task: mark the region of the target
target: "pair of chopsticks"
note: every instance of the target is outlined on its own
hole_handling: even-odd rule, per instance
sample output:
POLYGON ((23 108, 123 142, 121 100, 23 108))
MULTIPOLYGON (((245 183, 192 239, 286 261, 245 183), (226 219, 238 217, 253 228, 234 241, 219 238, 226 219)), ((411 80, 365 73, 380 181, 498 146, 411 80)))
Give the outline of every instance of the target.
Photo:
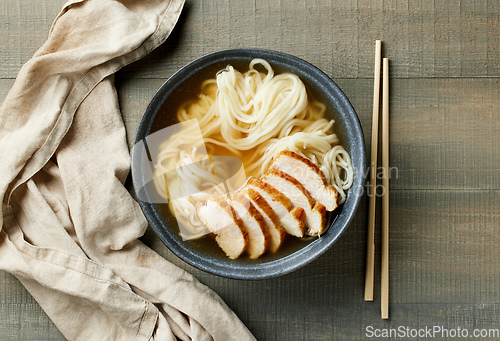
MULTIPOLYGON (((381 314, 383 319, 388 319, 389 315, 389 62, 388 58, 383 58, 382 77, 382 167, 383 174, 382 179, 382 247, 381 251, 382 255, 381 264, 381 314)), ((373 301, 374 279, 374 266, 375 244, 374 240, 376 192, 378 139, 379 121, 380 93, 381 59, 381 41, 377 39, 375 50, 374 92, 373 101, 372 136, 369 192, 368 233, 365 287, 365 301, 373 301)))

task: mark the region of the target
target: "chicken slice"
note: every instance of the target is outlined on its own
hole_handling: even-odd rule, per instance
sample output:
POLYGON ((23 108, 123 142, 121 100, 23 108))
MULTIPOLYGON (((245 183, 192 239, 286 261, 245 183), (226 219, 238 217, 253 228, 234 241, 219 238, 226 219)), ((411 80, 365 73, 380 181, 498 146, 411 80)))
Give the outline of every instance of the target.
POLYGON ((305 218, 305 211, 299 207, 295 207, 289 199, 282 193, 272 186, 262 181, 262 180, 250 177, 247 182, 246 187, 255 190, 268 204, 278 217, 281 224, 287 233, 297 237, 303 237, 305 230, 305 226, 304 222, 305 218))
POLYGON ((203 203, 198 203, 197 208, 197 214, 200 220, 208 230, 216 235, 215 239, 217 243, 230 259, 236 259, 246 250, 248 243, 248 235, 242 221, 237 218, 233 208, 227 201, 221 198, 213 197, 203 203))
POLYGON ((301 184, 297 179, 277 169, 271 169, 260 179, 283 193, 288 197, 294 206, 303 208, 306 216, 305 221, 307 235, 319 235, 323 232, 326 225, 326 207, 313 199, 308 191, 301 184))
POLYGON ((314 199, 324 205, 328 211, 333 211, 338 205, 338 194, 336 189, 327 183, 323 172, 312 162, 308 159, 288 150, 286 150, 279 153, 274 162, 271 164, 270 169, 276 169, 288 174, 293 177, 300 180, 301 184, 306 188, 314 199))
POLYGON ((248 233, 249 240, 248 241, 247 252, 252 259, 255 259, 262 255, 267 249, 269 245, 270 236, 267 230, 263 216, 260 213, 246 196, 238 191, 229 195, 228 201, 235 211, 237 215, 242 221, 248 233))
POLYGON ((264 219, 265 225, 270 236, 270 241, 269 250, 274 253, 278 250, 285 240, 286 234, 284 229, 281 225, 279 218, 271 207, 267 202, 258 192, 251 188, 242 187, 241 192, 249 199, 250 199, 255 208, 257 209, 264 219))

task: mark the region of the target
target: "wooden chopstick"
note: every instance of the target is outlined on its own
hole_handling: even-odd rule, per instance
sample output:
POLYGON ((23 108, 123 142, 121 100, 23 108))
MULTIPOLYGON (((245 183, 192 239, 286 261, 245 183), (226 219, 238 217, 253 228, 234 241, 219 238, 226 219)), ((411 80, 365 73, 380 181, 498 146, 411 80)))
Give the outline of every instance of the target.
POLYGON ((382 205, 382 243, 381 294, 381 314, 383 319, 388 319, 389 315, 389 62, 388 58, 383 58, 383 69, 382 112, 382 163, 383 171, 382 184, 383 188, 382 205))
POLYGON ((373 104, 372 127, 371 161, 370 168, 370 179, 368 191, 369 197, 368 225, 367 248, 366 270, 365 281, 365 301, 373 301, 374 281, 374 267, 375 245, 374 240, 375 222, 376 182, 377 162, 378 140, 378 130, 380 98, 380 80, 381 58, 381 41, 376 39, 375 52, 374 83, 373 104))

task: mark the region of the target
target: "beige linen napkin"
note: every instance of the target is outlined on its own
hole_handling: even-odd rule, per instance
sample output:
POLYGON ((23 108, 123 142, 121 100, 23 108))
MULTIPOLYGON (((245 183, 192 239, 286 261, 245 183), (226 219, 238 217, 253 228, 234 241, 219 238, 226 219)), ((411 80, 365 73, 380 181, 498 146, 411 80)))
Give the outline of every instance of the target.
POLYGON ((123 186, 130 167, 124 128, 111 75, 123 66, 144 56, 165 40, 178 19, 184 0, 120 0, 69 1, 54 22, 47 41, 21 70, 12 89, 0 108, 0 193, 2 200, 0 240, 0 268, 15 275, 35 298, 65 336, 71 340, 175 340, 175 336, 183 340, 254 340, 253 336, 218 296, 187 273, 168 262, 137 240, 145 231, 147 223, 138 206, 123 186))

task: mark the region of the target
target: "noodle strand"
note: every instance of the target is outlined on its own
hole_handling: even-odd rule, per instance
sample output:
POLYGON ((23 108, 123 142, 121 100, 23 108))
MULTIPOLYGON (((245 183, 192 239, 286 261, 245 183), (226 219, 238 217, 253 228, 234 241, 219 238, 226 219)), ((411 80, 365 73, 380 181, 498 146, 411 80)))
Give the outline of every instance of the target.
POLYGON ((263 175, 277 154, 283 150, 290 150, 310 159, 324 172, 327 182, 338 190, 340 204, 346 200, 346 190, 352 186, 354 172, 349 154, 339 143, 337 136, 332 130, 335 121, 325 119, 326 106, 318 102, 309 102, 305 86, 298 76, 290 73, 275 74, 270 64, 261 58, 250 61, 249 70, 243 74, 229 66, 217 74, 215 78, 202 82, 201 92, 196 100, 187 102, 179 108, 177 115, 179 122, 197 119, 208 155, 200 151, 196 135, 182 130, 161 144, 155 169, 154 183, 160 195, 168 199, 171 210, 185 230, 180 229, 182 237, 187 239, 198 238, 206 232, 196 215, 196 205, 210 196, 225 194, 223 186, 217 184, 222 180, 231 178, 231 168, 222 161, 213 161, 209 155, 233 155, 242 161, 246 177, 259 177, 263 175), (167 179, 166 172, 174 169, 177 175, 167 179), (265 69, 265 74, 255 69, 258 64, 265 69))

